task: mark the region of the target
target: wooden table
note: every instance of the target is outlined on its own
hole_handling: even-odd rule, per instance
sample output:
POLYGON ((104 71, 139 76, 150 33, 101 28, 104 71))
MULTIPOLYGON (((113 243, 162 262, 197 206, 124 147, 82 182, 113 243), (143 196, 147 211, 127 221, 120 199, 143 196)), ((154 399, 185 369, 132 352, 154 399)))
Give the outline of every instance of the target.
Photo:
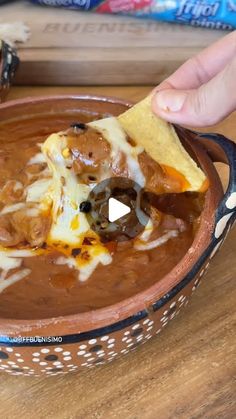
MULTIPOLYGON (((234 380, 236 371, 235 312, 236 290, 235 284, 236 270, 236 229, 229 236, 221 251, 215 258, 200 288, 196 293, 187 308, 159 336, 152 339, 134 353, 129 354, 107 366, 103 366, 81 374, 46 378, 14 377, 0 374, 0 415, 2 419, 19 418, 96 419, 102 418, 137 419, 190 419, 209 418, 232 419, 236 417, 236 388, 234 380)), ((26 96, 53 93, 89 93, 113 95, 128 99, 137 100, 145 95, 151 88, 150 87, 122 87, 18 88, 11 89, 10 99, 26 96)), ((214 129, 236 139, 236 113, 214 129)))

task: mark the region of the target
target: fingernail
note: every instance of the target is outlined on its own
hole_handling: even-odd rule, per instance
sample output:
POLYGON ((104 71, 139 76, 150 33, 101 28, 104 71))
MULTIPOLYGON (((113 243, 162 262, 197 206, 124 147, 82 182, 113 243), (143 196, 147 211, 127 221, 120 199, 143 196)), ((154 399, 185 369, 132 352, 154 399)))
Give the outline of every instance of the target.
POLYGON ((178 112, 182 109, 187 96, 186 92, 177 91, 173 90, 164 90, 166 91, 161 91, 156 94, 156 103, 159 108, 167 112, 178 112))

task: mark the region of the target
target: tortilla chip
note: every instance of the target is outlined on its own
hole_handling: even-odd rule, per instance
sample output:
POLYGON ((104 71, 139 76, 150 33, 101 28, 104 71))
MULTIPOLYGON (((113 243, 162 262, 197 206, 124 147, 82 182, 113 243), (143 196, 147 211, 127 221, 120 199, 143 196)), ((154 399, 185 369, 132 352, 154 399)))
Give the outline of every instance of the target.
POLYGON ((184 177, 186 181, 181 192, 188 191, 203 191, 207 189, 208 183, 206 176, 186 151, 182 145, 177 135, 173 126, 155 115, 152 111, 151 106, 152 98, 150 94, 148 97, 135 105, 127 111, 119 116, 118 119, 121 125, 130 138, 135 141, 137 145, 142 146, 149 155, 169 173, 178 173, 184 177))

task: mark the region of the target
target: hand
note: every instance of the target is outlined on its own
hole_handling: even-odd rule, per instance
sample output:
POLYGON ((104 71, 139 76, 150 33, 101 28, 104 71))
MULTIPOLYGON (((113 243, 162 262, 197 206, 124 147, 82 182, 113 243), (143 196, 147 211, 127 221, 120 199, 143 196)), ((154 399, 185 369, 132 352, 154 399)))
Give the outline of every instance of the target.
POLYGON ((220 121, 236 109, 236 31, 234 31, 186 62, 173 74, 156 88, 153 100, 153 110, 157 115, 170 122, 175 123, 198 127, 212 125, 220 121))

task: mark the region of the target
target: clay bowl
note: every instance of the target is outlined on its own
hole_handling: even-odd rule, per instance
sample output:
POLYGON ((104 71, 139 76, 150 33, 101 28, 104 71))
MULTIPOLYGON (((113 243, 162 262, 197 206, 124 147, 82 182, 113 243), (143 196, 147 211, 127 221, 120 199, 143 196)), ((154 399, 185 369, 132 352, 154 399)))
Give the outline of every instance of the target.
MULTIPOLYGON (((108 307, 80 314, 54 318, 31 320, 0 319, 0 369, 14 375, 56 375, 76 371, 82 368, 91 368, 98 364, 103 364, 129 352, 161 332, 188 302, 192 294, 198 286, 213 257, 223 242, 236 217, 236 146, 229 140, 217 134, 199 134, 177 127, 177 131, 185 146, 207 174, 210 180, 210 188, 207 193, 199 230, 191 247, 177 266, 167 275, 151 287, 133 297, 108 307), (222 185, 212 161, 220 161, 230 165, 230 180, 227 192, 223 194, 222 185)), ((83 96, 61 96, 56 97, 32 98, 9 102, 0 106, 0 122, 13 118, 21 131, 24 126, 25 121, 33 115, 44 115, 46 125, 48 113, 66 114, 68 121, 74 122, 79 111, 117 115, 131 105, 117 99, 83 96)), ((52 127, 52 131, 64 128, 57 119, 59 126, 52 127)))
POLYGON ((19 60, 16 54, 16 52, 13 48, 3 41, 0 40, 0 103, 6 97, 7 93, 16 70, 19 64, 19 60))

